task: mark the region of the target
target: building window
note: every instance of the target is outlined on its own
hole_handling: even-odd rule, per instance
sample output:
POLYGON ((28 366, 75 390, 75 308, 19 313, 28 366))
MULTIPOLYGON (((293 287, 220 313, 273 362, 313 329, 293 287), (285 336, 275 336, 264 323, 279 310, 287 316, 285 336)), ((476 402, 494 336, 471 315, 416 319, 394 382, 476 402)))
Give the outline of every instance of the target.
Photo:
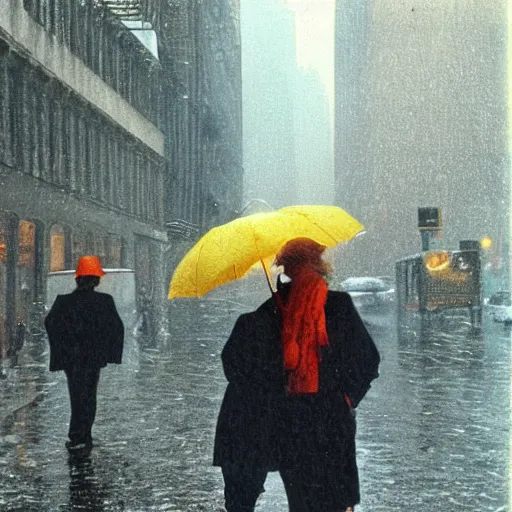
POLYGON ((65 270, 66 266, 65 249, 65 235, 64 228, 59 225, 53 225, 51 229, 50 236, 50 272, 60 271, 65 270))
POLYGON ((85 238, 78 233, 73 233, 72 242, 72 264, 75 269, 80 257, 86 254, 86 249, 85 238))
POLYGON ((27 220, 20 220, 18 224, 18 259, 16 277, 16 317, 26 322, 32 303, 36 297, 37 286, 36 275, 36 224, 27 220))
POLYGON ((107 238, 106 251, 106 255, 105 259, 104 264, 107 268, 118 268, 122 267, 122 239, 120 235, 109 234, 107 238))
POLYGON ((94 251, 91 253, 98 256, 102 265, 105 266, 106 254, 106 244, 105 237, 100 234, 95 234, 94 237, 94 243, 93 241, 94 251))

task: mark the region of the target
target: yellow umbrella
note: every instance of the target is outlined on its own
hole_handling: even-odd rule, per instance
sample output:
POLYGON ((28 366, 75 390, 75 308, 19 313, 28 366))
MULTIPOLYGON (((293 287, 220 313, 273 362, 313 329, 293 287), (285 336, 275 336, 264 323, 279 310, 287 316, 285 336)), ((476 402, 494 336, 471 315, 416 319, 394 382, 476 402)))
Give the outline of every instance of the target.
POLYGON ((309 238, 323 245, 330 247, 349 240, 364 230, 364 226, 342 209, 334 206, 312 205, 286 207, 276 211, 257 213, 236 219, 226 224, 213 228, 204 235, 185 256, 177 266, 172 279, 168 295, 169 299, 180 297, 199 297, 219 286, 242 277, 257 263, 261 262, 266 272, 264 261, 274 256, 288 240, 300 237, 309 238))

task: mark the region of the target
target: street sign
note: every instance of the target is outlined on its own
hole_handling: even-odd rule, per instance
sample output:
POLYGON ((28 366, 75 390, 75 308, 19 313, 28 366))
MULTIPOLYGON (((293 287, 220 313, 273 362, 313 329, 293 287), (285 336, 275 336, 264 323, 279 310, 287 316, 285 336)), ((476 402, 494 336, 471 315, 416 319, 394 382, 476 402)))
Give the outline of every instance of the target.
POLYGON ((442 229, 442 224, 441 209, 437 207, 418 207, 418 226, 419 230, 438 230, 442 229))

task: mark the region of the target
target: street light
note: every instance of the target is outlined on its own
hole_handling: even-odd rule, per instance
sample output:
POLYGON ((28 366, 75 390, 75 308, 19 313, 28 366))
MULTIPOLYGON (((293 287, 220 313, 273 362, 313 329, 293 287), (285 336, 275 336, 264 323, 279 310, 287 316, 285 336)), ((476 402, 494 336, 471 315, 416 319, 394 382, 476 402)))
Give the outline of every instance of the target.
POLYGON ((483 238, 482 238, 480 242, 481 248, 485 250, 489 249, 492 247, 493 243, 492 239, 488 236, 487 236, 483 238))

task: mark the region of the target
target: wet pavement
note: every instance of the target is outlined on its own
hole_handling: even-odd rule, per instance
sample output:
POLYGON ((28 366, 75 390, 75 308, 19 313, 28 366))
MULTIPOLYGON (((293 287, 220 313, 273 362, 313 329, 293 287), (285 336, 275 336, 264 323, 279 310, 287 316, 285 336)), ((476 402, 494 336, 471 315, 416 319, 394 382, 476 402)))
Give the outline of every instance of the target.
MULTIPOLYGON (((70 460, 64 447, 70 411, 64 374, 47 372, 47 346, 26 346, 20 356, 18 368, 5 368, 5 378, 0 380, 0 511, 58 511, 79 510, 102 511, 223 511, 223 484, 220 469, 211 466, 214 429, 225 385, 219 354, 238 314, 256 307, 268 294, 264 288, 244 281, 242 285, 229 286, 201 300, 182 300, 171 303, 170 335, 157 347, 142 346, 130 334, 122 366, 110 366, 101 373, 97 417, 93 432, 95 447, 86 460, 70 460)), ((508 511, 508 485, 510 410, 510 333, 497 324, 485 323, 483 336, 473 335, 464 320, 454 318, 421 338, 413 329, 398 339, 392 318, 366 317, 382 356, 381 374, 358 410, 358 454, 362 500, 357 512, 442 510, 452 512, 508 511)), ((287 511, 286 499, 278 474, 270 474, 257 507, 258 512, 287 511)))

